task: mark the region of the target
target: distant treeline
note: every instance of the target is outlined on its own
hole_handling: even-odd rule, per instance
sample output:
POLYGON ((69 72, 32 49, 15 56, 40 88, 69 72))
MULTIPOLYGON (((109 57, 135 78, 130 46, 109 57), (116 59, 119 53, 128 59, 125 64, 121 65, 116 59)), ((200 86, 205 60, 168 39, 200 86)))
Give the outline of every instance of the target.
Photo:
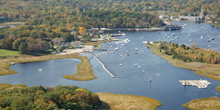
POLYGON ((173 59, 177 59, 181 60, 185 62, 200 62, 212 64, 219 64, 220 62, 220 52, 208 49, 197 48, 197 44, 194 43, 193 42, 191 47, 189 47, 183 44, 181 45, 179 45, 175 43, 167 43, 164 41, 159 43, 158 50, 160 50, 160 52, 162 52, 173 57, 173 59))
POLYGON ((204 14, 215 15, 217 14, 219 17, 219 4, 220 6, 219 0, 0 0, 1 6, 1 11, 7 13, 8 13, 7 19, 8 17, 10 20, 14 20, 18 19, 24 21, 26 21, 28 17, 29 18, 39 17, 43 16, 49 12, 50 15, 55 14, 76 14, 90 10, 119 10, 127 12, 138 12, 157 11, 161 11, 180 12, 180 14, 189 15, 187 14, 194 15, 198 15, 200 12, 202 8, 204 13, 204 14), (35 14, 32 13, 37 13, 35 14))
POLYGON ((41 86, 33 86, 35 87, 19 88, 9 89, 5 89, 0 91, 0 109, 9 110, 58 110, 62 109, 69 110, 96 110, 99 106, 101 101, 97 95, 87 90, 73 86, 56 86, 55 88, 51 88, 49 87, 45 88, 41 86))

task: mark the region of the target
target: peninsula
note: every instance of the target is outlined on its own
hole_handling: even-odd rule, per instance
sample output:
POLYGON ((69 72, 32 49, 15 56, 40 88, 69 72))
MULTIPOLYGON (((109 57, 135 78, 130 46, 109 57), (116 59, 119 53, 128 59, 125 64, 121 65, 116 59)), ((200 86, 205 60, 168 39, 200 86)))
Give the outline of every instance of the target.
POLYGON ((158 42, 148 42, 146 45, 147 47, 151 49, 153 53, 167 60, 172 64, 179 67, 188 69, 193 70, 198 74, 204 76, 206 76, 213 79, 220 80, 220 57, 220 52, 208 49, 204 49, 195 47, 190 47, 183 45, 185 44, 179 45, 174 43, 158 42))

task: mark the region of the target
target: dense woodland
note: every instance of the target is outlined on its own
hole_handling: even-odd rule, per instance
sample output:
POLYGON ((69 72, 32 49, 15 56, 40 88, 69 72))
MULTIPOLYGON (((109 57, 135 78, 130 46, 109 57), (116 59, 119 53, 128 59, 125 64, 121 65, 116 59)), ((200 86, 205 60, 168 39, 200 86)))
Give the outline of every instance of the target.
POLYGON ((173 57, 173 59, 177 59, 181 60, 185 62, 200 62, 212 64, 219 64, 220 62, 220 52, 208 49, 206 49, 198 48, 196 43, 192 43, 191 46, 192 47, 189 47, 183 44, 181 45, 179 45, 175 43, 166 43, 165 41, 160 43, 158 47, 159 51, 164 53, 173 57))
POLYGON ((49 87, 45 88, 41 86, 35 86, 31 87, 23 88, 5 89, 0 91, 0 109, 11 110, 58 110, 62 109, 69 110, 92 110, 97 109, 101 102, 98 96, 95 94, 87 90, 73 86, 56 86, 55 88, 51 88, 49 87))
POLYGON ((51 41, 55 39, 57 41, 69 42, 79 40, 84 42, 88 42, 93 36, 86 30, 92 28, 119 28, 146 27, 158 27, 166 25, 157 17, 159 13, 164 12, 173 13, 177 15, 198 15, 202 9, 203 15, 209 15, 210 19, 214 22, 218 24, 220 15, 220 6, 219 0, 150 0, 0 0, 0 22, 24 22, 24 24, 12 29, 8 27, 2 28, 0 30, 0 48, 20 51, 20 53, 41 52, 45 52, 49 49, 53 49, 53 42, 51 45, 51 41), (75 32, 71 35, 70 32, 75 32))

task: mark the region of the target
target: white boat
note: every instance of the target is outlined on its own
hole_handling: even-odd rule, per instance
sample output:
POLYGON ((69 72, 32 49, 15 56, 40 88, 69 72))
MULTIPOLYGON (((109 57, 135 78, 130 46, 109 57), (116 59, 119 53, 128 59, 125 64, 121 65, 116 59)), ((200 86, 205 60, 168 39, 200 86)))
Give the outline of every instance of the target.
POLYGON ((115 51, 119 50, 117 49, 119 48, 115 48, 115 51))
POLYGON ((133 65, 137 66, 139 64, 136 63, 133 65))
POLYGON ((146 71, 142 70, 143 73, 146 71))
POLYGON ((201 36, 200 39, 203 39, 203 36, 201 36))
POLYGON ((43 71, 43 69, 39 68, 38 71, 43 71))
POLYGON ((120 66, 122 66, 121 62, 119 65, 120 66))
POLYGON ((149 77, 148 82, 151 82, 152 80, 152 78, 150 78, 149 77))
POLYGON ((135 51, 139 50, 137 49, 139 48, 135 48, 135 51))
POLYGON ((188 34, 188 37, 190 37, 190 34, 188 34))
POLYGON ((138 65, 138 69, 139 68, 142 66, 138 65))

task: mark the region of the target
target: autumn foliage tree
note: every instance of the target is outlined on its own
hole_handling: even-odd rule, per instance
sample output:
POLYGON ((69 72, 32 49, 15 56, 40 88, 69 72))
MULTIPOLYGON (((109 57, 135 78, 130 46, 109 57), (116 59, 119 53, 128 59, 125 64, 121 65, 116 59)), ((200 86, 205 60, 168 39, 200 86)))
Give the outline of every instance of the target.
POLYGON ((160 42, 159 46, 158 44, 158 49, 163 50, 159 52, 164 52, 166 54, 171 56, 175 59, 177 59, 181 60, 185 62, 200 62, 212 64, 219 64, 220 62, 220 52, 208 49, 206 49, 198 48, 198 44, 196 43, 192 43, 191 47, 185 46, 184 44, 180 45, 176 44, 177 43, 172 43, 160 42))
POLYGON ((85 27, 80 27, 79 29, 79 33, 82 35, 85 33, 86 29, 85 27))
POLYGON ((61 109, 70 110, 97 110, 101 102, 98 96, 95 94, 87 90, 82 89, 75 86, 56 86, 55 88, 51 88, 49 87, 45 88, 42 86, 32 86, 34 87, 21 88, 5 89, 0 91, 0 109, 10 109, 15 110, 13 109, 26 110, 57 110, 61 109))

